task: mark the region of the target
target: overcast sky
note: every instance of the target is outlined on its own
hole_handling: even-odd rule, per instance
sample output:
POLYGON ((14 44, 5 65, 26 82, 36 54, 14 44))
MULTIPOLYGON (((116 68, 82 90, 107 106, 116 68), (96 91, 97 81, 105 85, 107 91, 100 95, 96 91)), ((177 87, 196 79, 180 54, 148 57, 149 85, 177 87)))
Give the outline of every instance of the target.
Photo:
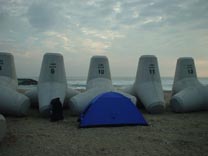
POLYGON ((157 56, 159 62, 160 72, 161 76, 174 76, 176 62, 177 58, 186 56, 193 57, 195 60, 198 76, 203 77, 208 77, 208 0, 124 0, 120 1, 114 0, 40 0, 33 1, 23 0, 0 0, 0 51, 9 52, 14 54, 17 73, 18 77, 30 77, 39 75, 42 58, 45 52, 59 52, 63 54, 65 62, 65 68, 68 76, 87 76, 90 58, 94 55, 104 55, 108 56, 110 64, 112 76, 135 76, 139 57, 142 55, 152 54, 157 56))

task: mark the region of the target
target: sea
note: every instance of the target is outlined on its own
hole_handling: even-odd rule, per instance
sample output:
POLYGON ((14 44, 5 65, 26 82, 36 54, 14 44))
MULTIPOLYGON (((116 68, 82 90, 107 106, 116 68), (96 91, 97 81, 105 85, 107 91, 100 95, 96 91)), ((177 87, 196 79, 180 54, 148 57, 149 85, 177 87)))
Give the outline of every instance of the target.
MULTIPOLYGON (((86 88, 86 82, 87 78, 85 77, 80 77, 76 76, 78 77, 68 77, 67 80, 68 87, 70 87, 74 89, 81 90, 86 88)), ((122 89, 133 84, 135 80, 135 77, 113 77, 112 80, 113 86, 118 89, 122 89)), ((164 91, 171 91, 172 89, 173 82, 174 78, 172 77, 163 77, 161 78, 162 86, 164 91)), ((21 86, 20 84, 19 89, 32 89, 38 87, 34 85, 21 86)), ((205 85, 208 85, 208 78, 206 78, 200 77, 202 78, 198 78, 201 83, 205 85)), ((36 77, 30 77, 33 79, 38 80, 38 78, 36 77)))
MULTIPOLYGON (((135 78, 133 77, 116 77, 112 78, 113 87, 120 89, 122 89, 133 84, 135 80, 135 78)), ((68 78, 68 86, 69 86, 75 89, 85 89, 86 85, 86 79, 88 78, 78 77, 68 78)), ((161 79, 163 90, 167 91, 171 91, 172 89, 173 82, 174 78, 170 77, 162 77, 161 79)), ((208 78, 199 78, 199 80, 202 84, 207 85, 208 85, 208 78)))

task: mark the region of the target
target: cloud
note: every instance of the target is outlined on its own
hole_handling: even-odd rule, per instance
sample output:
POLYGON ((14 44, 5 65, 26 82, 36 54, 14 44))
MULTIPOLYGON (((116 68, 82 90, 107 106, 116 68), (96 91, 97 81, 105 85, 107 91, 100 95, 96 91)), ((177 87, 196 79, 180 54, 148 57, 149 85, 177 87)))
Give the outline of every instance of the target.
POLYGON ((84 34, 88 36, 95 37, 98 39, 106 40, 110 41, 116 39, 116 38, 120 38, 124 37, 123 35, 118 32, 109 30, 101 30, 103 31, 99 30, 93 29, 82 27, 81 30, 84 34))
POLYGON ((111 45, 110 42, 103 42, 90 39, 85 39, 84 41, 83 39, 82 46, 85 48, 83 49, 88 49, 87 51, 90 53, 95 55, 102 54, 106 53, 110 46, 111 45))
MULTIPOLYGON (((180 1, 176 0, 172 1, 171 1, 160 0, 156 1, 150 5, 146 5, 145 7, 141 8, 140 16, 144 17, 152 17, 159 16, 164 17, 162 23, 163 21, 163 25, 176 26, 181 26, 181 24, 187 24, 187 27, 202 19, 207 21, 208 13, 206 10, 208 9, 208 2, 203 0, 202 1, 200 0, 190 1, 188 0, 184 1, 180 1)), ((162 26, 159 23, 161 22, 158 22, 158 26, 162 26)))
POLYGON ((32 3, 28 9, 27 16, 31 25, 35 28, 39 30, 46 30, 55 27, 56 23, 57 25, 57 20, 59 13, 59 12, 58 8, 50 3, 48 3, 44 1, 42 2, 38 2, 32 3))
MULTIPOLYGON (((134 73, 131 69, 136 66, 139 56, 143 54, 154 54, 163 59, 163 66, 166 62, 164 60, 175 60, 180 56, 191 56, 197 59, 207 58, 208 40, 207 36, 208 30, 208 4, 207 0, 148 0, 123 0, 119 1, 113 0, 69 0, 64 0, 60 1, 52 0, 0 0, 0 43, 1 51, 5 51, 14 52, 18 60, 18 65, 24 66, 24 61, 32 57, 36 57, 36 60, 41 60, 43 53, 48 51, 55 52, 62 52, 68 64, 73 63, 73 67, 79 68, 80 73, 85 73, 88 60, 92 55, 101 54, 107 55, 111 58, 111 62, 116 64, 117 67, 115 71, 121 75, 123 71, 119 69, 119 63, 127 60, 134 60, 125 65, 125 71, 128 73, 134 73), (83 65, 79 67, 76 65, 76 61, 83 65)), ((163 74, 171 72, 162 67, 163 74)), ((175 67, 175 64, 171 62, 168 67, 175 67)), ((73 70, 74 73, 78 74, 78 71, 73 70)), ((34 61, 33 65, 38 64, 34 61)))

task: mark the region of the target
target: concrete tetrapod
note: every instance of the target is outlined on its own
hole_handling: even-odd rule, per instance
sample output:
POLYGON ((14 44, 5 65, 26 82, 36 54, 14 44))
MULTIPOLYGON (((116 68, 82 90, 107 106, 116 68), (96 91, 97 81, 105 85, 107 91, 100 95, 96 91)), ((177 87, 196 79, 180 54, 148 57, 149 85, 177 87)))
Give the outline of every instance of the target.
POLYGON ((65 95, 66 97, 67 85, 66 76, 64 64, 63 57, 61 54, 55 53, 46 53, 43 58, 40 74, 38 84, 38 95, 39 109, 40 113, 44 116, 49 116, 50 103, 52 99, 59 97, 62 104, 64 103, 65 95))
POLYGON ((58 98, 59 98, 62 105, 63 106, 64 105, 64 101, 67 100, 78 93, 78 92, 69 88, 67 88, 67 83, 65 70, 64 61, 62 54, 56 53, 46 53, 43 58, 41 68, 37 89, 31 90, 33 91, 28 91, 26 94, 30 99, 33 104, 33 106, 35 106, 34 102, 35 103, 39 105, 39 110, 42 115, 43 116, 48 117, 50 114, 50 104, 53 99, 58 98))
MULTIPOLYGON (((70 106, 72 112, 74 115, 78 115, 87 108, 87 107, 92 99, 93 99, 97 96, 103 93, 111 91, 115 91, 115 89, 112 84, 110 69, 108 59, 106 56, 93 56, 91 59, 88 74, 87 84, 86 88, 86 92, 81 93, 71 98, 71 100, 69 103, 69 108, 70 106)), ((121 92, 121 94, 122 94, 127 97, 130 98, 133 103, 136 104, 136 98, 132 96, 121 92)))
POLYGON ((15 68, 13 55, 9 53, 5 53, 1 52, 0 55, 0 91, 1 89, 0 96, 0 102, 1 100, 0 107, 0 113, 6 115, 23 116, 27 114, 30 104, 30 102, 28 98, 24 95, 19 93, 16 91, 17 87, 17 83, 16 72, 15 68))
POLYGON ((144 55, 140 57, 137 70, 136 79, 133 85, 134 86, 127 87, 124 91, 128 93, 136 96, 141 102, 144 106, 148 112, 153 114, 162 113, 165 109, 164 93, 163 92, 161 81, 158 64, 157 59, 155 56, 151 55, 144 55))
POLYGON ((0 143, 4 137, 6 133, 6 121, 3 115, 0 114, 0 143))
POLYGON ((205 86, 202 85, 198 80, 195 66, 193 58, 189 57, 182 57, 177 60, 177 62, 174 80, 172 91, 172 97, 170 103, 171 107, 174 112, 184 112, 197 111, 206 109, 208 104, 208 100, 206 98, 207 94, 208 96, 208 91, 205 86))

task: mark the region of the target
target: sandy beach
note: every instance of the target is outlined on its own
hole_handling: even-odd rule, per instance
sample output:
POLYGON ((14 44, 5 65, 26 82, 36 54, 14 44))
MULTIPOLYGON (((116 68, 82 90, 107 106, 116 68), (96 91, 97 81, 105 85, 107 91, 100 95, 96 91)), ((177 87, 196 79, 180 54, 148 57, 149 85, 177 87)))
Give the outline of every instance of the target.
POLYGON ((69 110, 64 110, 65 120, 53 123, 48 120, 41 117, 37 109, 30 109, 29 116, 20 118, 12 117, 6 117, 7 123, 7 132, 6 136, 0 145, 0 156, 43 156, 47 155, 58 156, 74 156, 72 155, 87 156, 112 155, 113 156, 128 155, 132 156, 143 155, 181 155, 194 156, 198 155, 203 156, 207 155, 208 151, 208 111, 181 114, 173 113, 169 110, 168 102, 170 98, 170 92, 165 92, 165 98, 167 102, 167 110, 164 114, 154 115, 148 114, 143 108, 141 111, 148 122, 150 126, 134 126, 112 127, 89 128, 83 129, 78 128, 77 117, 72 117, 69 110))

